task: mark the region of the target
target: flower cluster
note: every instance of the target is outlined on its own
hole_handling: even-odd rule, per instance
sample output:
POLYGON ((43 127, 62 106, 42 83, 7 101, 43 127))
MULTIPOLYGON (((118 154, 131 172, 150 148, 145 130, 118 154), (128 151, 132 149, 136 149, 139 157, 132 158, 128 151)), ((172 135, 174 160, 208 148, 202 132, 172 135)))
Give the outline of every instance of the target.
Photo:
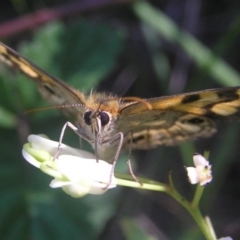
POLYGON ((201 186, 203 186, 210 182, 211 182, 212 178, 211 165, 209 165, 209 163, 203 156, 199 154, 195 154, 193 157, 193 160, 195 167, 187 167, 185 168, 187 172, 188 178, 190 183, 193 184, 200 183, 201 186))
MULTIPOLYGON (((154 182, 143 178, 143 185, 133 180, 129 180, 129 178, 116 179, 114 175, 114 169, 112 165, 103 160, 96 161, 96 157, 91 153, 81 150, 72 148, 63 144, 61 146, 61 152, 56 155, 59 143, 49 140, 46 136, 34 135, 30 135, 28 138, 29 143, 25 144, 23 148, 23 155, 26 160, 33 165, 54 178, 50 183, 50 187, 55 188, 61 187, 65 192, 73 197, 81 197, 90 194, 104 194, 108 189, 116 187, 117 184, 120 185, 158 191, 162 191, 167 193, 180 202, 182 202, 183 197, 177 192, 172 183, 171 176, 170 179, 170 185, 154 182)), ((185 167, 190 183, 194 184, 198 183, 193 201, 188 203, 185 200, 183 205, 195 218, 196 222, 203 227, 204 236, 208 236, 208 239, 217 239, 214 232, 210 219, 207 217, 203 219, 198 208, 200 199, 203 192, 204 186, 212 180, 211 166, 205 158, 199 154, 194 154, 193 159, 195 167, 185 167)), ((223 237, 218 240, 232 240, 232 237, 223 237)))

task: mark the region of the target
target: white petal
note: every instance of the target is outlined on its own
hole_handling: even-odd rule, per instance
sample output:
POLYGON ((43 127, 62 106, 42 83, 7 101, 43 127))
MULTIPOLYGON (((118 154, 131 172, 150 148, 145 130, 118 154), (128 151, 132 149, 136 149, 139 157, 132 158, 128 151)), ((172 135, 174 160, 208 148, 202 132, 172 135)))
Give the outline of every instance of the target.
POLYGON ((108 189, 116 187, 116 180, 112 172, 112 165, 104 161, 100 160, 97 163, 96 159, 83 159, 73 156, 65 155, 61 155, 57 161, 58 169, 61 173, 65 175, 73 184, 86 185, 90 186, 91 188, 89 193, 94 194, 100 194, 104 193, 107 189, 105 189, 108 184, 108 189), (111 180, 110 178, 111 175, 111 180))
POLYGON ((212 178, 211 167, 211 165, 207 166, 204 166, 206 167, 200 166, 199 165, 196 169, 198 176, 199 181, 201 186, 203 186, 210 182, 211 182, 212 178))
POLYGON ((197 168, 191 167, 187 167, 184 169, 186 169, 189 181, 191 184, 195 184, 199 182, 198 175, 196 169, 197 168))
POLYGON ((91 188, 89 192, 91 194, 100 195, 104 193, 109 189, 115 187, 116 187, 116 183, 115 185, 111 180, 111 184, 107 187, 107 184, 105 183, 101 183, 95 182, 93 183, 91 188))
POLYGON ((86 178, 91 178, 92 173, 90 173, 94 170, 94 166, 96 162, 96 159, 86 159, 70 155, 62 155, 58 157, 57 164, 58 170, 68 177, 71 181, 77 181, 83 176, 88 177, 86 178))
POLYGON ((62 181, 57 179, 53 179, 55 180, 52 180, 49 186, 52 188, 57 188, 65 186, 71 184, 71 182, 69 181, 62 181))
POLYGON ((206 171, 202 170, 203 171, 198 172, 198 178, 201 186, 203 186, 212 181, 212 176, 211 171, 207 170, 206 171))
MULTIPOLYGON (((31 144, 33 148, 46 151, 53 156, 56 154, 58 146, 59 143, 55 141, 50 140, 44 137, 37 135, 29 135, 28 140, 31 144)), ((68 154, 75 155, 80 157, 89 158, 94 158, 96 157, 92 154, 86 151, 77 149, 76 148, 72 148, 64 144, 61 144, 61 148, 60 155, 64 154, 68 154)))
POLYGON ((64 192, 73 197, 77 198, 85 196, 85 195, 90 193, 90 189, 87 185, 71 184, 69 185, 63 186, 62 188, 64 192))
MULTIPOLYGON (((55 188, 63 187, 61 188, 68 194, 75 197, 81 197, 87 194, 93 194, 97 195, 102 194, 108 190, 103 188, 107 187, 106 186, 106 184, 102 184, 95 182, 90 181, 86 181, 83 179, 82 178, 83 181, 76 183, 75 183, 68 181, 63 181, 57 179, 51 180, 50 187, 55 188)), ((108 188, 110 188, 113 186, 109 185, 112 186, 108 188)))
POLYGON ((22 154, 25 159, 26 160, 31 164, 36 167, 39 168, 40 168, 41 163, 38 161, 23 149, 22 152, 22 154))
POLYGON ((193 158, 194 164, 196 167, 200 165, 203 166, 209 165, 209 163, 202 155, 198 154, 194 155, 193 158))
POLYGON ((93 159, 85 159, 70 155, 61 155, 57 161, 58 170, 62 172, 65 175, 72 181, 78 181, 80 175, 81 176, 86 176, 86 177, 96 181, 108 181, 110 174, 111 169, 112 171, 112 165, 102 160, 98 160, 98 163, 95 158, 93 159))
POLYGON ((234 240, 232 238, 228 236, 229 237, 223 237, 217 240, 234 240))
POLYGON ((201 181, 200 180, 200 185, 203 186, 204 186, 212 181, 212 178, 208 178, 210 179, 205 179, 201 181))

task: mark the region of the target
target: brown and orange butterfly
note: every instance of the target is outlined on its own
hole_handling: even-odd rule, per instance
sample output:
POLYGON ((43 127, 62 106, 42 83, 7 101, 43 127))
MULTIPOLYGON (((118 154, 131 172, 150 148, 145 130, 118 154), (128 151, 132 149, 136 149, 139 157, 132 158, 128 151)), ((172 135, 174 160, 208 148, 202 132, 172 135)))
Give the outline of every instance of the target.
POLYGON ((208 137, 216 132, 215 123, 216 119, 240 119, 240 87, 222 88, 161 97, 144 100, 146 102, 137 101, 126 101, 122 98, 109 94, 92 92, 88 96, 76 90, 65 83, 47 73, 5 45, 0 42, 0 60, 9 66, 17 69, 35 81, 38 85, 39 90, 43 97, 54 105, 71 105, 76 107, 63 108, 69 115, 74 116, 77 120, 76 126, 68 122, 64 127, 69 126, 79 135, 90 143, 97 152, 100 159, 110 161, 117 156, 122 147, 131 144, 131 148, 140 149, 149 149, 163 144, 168 145, 172 145, 202 137, 208 137))

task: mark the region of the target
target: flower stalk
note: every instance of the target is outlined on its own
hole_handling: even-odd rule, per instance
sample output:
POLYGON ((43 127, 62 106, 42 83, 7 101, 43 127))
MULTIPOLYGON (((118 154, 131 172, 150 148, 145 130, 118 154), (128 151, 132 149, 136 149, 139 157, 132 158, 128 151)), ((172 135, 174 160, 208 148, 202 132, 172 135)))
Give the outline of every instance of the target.
MULTIPOLYGON (((207 240, 217 240, 212 226, 208 217, 204 218, 200 212, 199 205, 204 190, 204 186, 212 180, 211 167, 205 157, 198 154, 195 154, 193 158, 195 167, 185 167, 190 183, 194 184, 198 183, 196 189, 193 200, 189 202, 177 191, 173 183, 171 172, 169 175, 169 184, 166 184, 144 178, 138 178, 142 184, 133 180, 129 174, 114 173, 112 165, 103 160, 96 161, 96 157, 92 154, 84 151, 72 148, 63 144, 61 146, 61 151, 55 160, 54 156, 59 142, 53 142, 45 137, 34 135, 30 135, 28 139, 29 143, 25 144, 23 148, 23 155, 26 160, 33 165, 54 178, 50 183, 50 187, 55 188, 61 187, 65 192, 73 197, 82 197, 88 194, 103 194, 109 189, 116 187, 118 185, 147 190, 158 191, 167 193, 183 206, 191 215, 207 240)), ((230 237, 221 238, 221 239, 230 240, 230 237)))

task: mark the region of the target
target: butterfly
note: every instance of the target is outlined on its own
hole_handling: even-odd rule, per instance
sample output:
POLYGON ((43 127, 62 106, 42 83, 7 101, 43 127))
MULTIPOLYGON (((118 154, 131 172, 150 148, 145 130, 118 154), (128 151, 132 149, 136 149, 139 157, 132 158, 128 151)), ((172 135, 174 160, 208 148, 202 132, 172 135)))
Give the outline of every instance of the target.
POLYGON ((47 73, 25 58, 20 55, 10 48, 0 42, 0 60, 12 68, 15 68, 36 82, 41 95, 53 105, 72 106, 63 109, 65 113, 76 119, 76 126, 69 122, 64 125, 64 129, 68 126, 74 130, 78 135, 89 142, 93 147, 100 158, 109 161, 117 157, 122 147, 126 147, 134 149, 150 149, 162 145, 174 145, 201 137, 209 137, 216 132, 215 120, 221 119, 236 120, 240 119, 240 87, 234 87, 213 89, 182 94, 148 99, 141 101, 137 98, 130 101, 112 94, 91 92, 88 96, 47 73))

